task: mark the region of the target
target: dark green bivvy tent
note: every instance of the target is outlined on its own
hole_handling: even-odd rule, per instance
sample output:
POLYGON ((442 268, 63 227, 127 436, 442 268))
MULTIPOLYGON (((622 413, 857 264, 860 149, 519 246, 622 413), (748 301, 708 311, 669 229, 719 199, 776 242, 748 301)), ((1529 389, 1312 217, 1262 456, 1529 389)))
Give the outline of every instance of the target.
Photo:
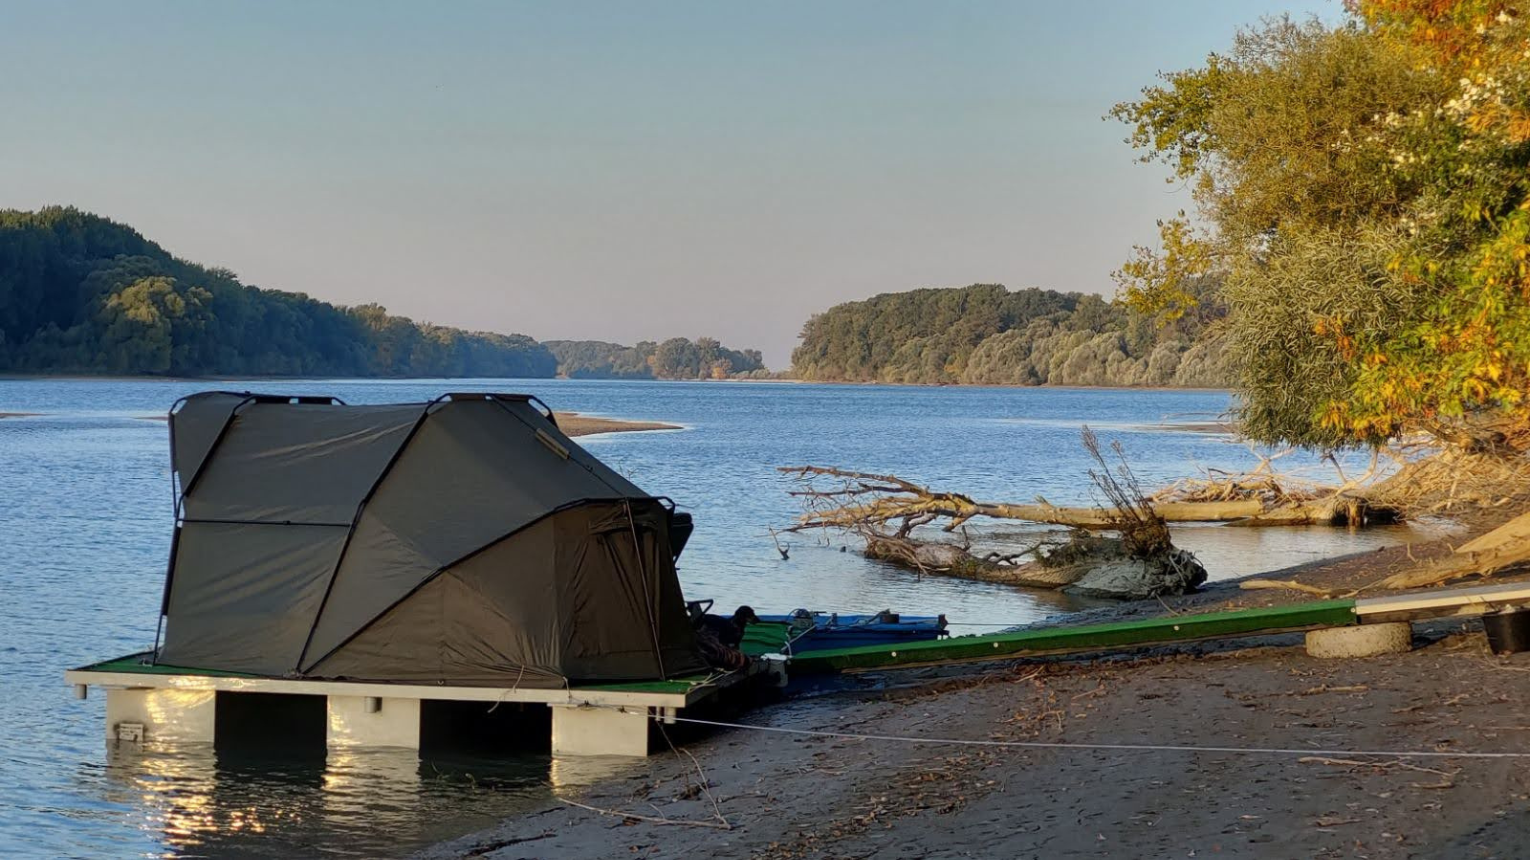
POLYGON ((567 438, 533 398, 521 395, 451 394, 425 404, 350 406, 330 398, 268 396, 218 392, 194 395, 179 402, 170 417, 172 462, 177 488, 177 521, 163 604, 165 632, 157 663, 276 676, 466 685, 561 687, 572 683, 660 679, 704 672, 673 564, 689 525, 666 500, 648 495, 567 438))

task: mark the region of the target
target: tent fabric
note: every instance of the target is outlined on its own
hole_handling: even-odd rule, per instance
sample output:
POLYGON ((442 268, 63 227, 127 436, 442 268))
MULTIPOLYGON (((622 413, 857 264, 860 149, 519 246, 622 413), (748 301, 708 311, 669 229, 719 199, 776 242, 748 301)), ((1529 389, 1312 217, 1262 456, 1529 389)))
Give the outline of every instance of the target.
POLYGON ((185 498, 186 517, 194 519, 350 524, 359 502, 379 479, 385 467, 401 447, 407 433, 421 416, 422 407, 344 407, 282 404, 283 408, 244 408, 200 471, 193 493, 185 498))
POLYGON ((575 444, 523 395, 450 395, 429 404, 366 406, 211 392, 186 399, 171 415, 172 458, 181 495, 165 600, 165 639, 158 660, 177 665, 285 676, 469 684, 567 685, 571 682, 645 680, 703 672, 674 568, 674 512, 575 444))
POLYGON ((482 400, 455 402, 433 413, 403 452, 357 522, 353 546, 335 577, 331 601, 317 626, 307 655, 314 660, 326 654, 356 630, 358 622, 374 618, 420 582, 416 572, 424 565, 442 568, 553 511, 594 498, 648 498, 641 490, 581 450, 565 460, 536 438, 536 432, 556 429, 526 403, 509 419, 502 405, 482 400))
POLYGON ((180 573, 169 596, 167 615, 174 620, 173 648, 165 652, 166 663, 259 674, 283 675, 294 666, 311 618, 318 610, 327 580, 339 558, 346 534, 344 529, 307 526, 275 527, 264 525, 206 523, 183 527, 175 545, 172 564, 180 573), (217 665, 186 662, 211 658, 217 665))
POLYGON ((178 410, 173 421, 172 464, 174 471, 189 482, 198 471, 235 409, 247 399, 247 395, 222 392, 208 392, 186 400, 178 410))

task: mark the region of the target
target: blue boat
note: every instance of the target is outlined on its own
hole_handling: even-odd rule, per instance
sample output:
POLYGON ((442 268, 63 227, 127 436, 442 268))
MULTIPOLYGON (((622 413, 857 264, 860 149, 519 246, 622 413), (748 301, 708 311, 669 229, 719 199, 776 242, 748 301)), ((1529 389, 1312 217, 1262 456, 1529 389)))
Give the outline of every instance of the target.
POLYGON ((947 621, 944 615, 932 616, 908 616, 886 610, 875 614, 845 614, 799 609, 784 615, 759 615, 761 622, 785 624, 789 627, 789 652, 796 653, 815 650, 873 645, 885 645, 936 639, 947 635, 947 621))

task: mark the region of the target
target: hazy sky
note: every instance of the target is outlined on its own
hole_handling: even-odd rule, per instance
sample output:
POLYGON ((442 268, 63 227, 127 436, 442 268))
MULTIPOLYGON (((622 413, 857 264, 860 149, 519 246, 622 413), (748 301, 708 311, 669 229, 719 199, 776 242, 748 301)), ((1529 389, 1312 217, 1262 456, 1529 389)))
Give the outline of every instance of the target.
POLYGON ((419 320, 552 338, 645 339, 707 335, 764 350, 769 364, 784 366, 804 319, 835 302, 916 287, 987 282, 1111 293, 1109 275, 1133 244, 1151 240, 1155 219, 1189 203, 1155 168, 1135 165, 1121 126, 1100 117, 1163 70, 1188 67, 1227 45, 1236 28, 1278 11, 1337 16, 1337 3, 1310 0, 1294 7, 1256 0, 1077 2, 698 2, 384 3, 0 2, 0 208, 71 204, 129 223, 183 258, 233 269, 247 282, 349 304, 372 300, 419 320))

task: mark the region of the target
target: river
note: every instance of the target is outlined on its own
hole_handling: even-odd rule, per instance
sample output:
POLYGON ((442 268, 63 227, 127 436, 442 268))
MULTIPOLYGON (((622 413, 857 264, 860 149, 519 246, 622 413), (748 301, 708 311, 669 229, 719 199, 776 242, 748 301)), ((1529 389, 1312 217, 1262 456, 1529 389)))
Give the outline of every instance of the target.
MULTIPOLYGON (((694 515, 698 528, 680 564, 686 596, 781 613, 796 608, 947 614, 959 634, 1030 622, 1083 606, 1058 595, 949 579, 918 578, 805 535, 786 536, 790 559, 780 558, 768 531, 789 524, 798 509, 777 466, 808 463, 893 473, 985 499, 1083 504, 1093 501, 1078 429, 1087 422, 1106 441, 1119 441, 1143 486, 1152 487, 1207 467, 1246 468, 1256 456, 1231 438, 1173 426, 1212 419, 1232 405, 1226 392, 841 386, 776 383, 603 382, 562 380, 202 381, 0 379, 0 413, 33 413, 0 421, 0 649, 6 706, 0 728, 0 852, 7 856, 373 856, 393 854, 466 832, 546 800, 549 785, 591 778, 569 763, 534 756, 496 762, 470 758, 423 760, 386 753, 323 759, 233 758, 196 747, 107 753, 100 696, 74 702, 62 680, 63 669, 143 649, 153 642, 172 522, 165 411, 178 396, 207 388, 336 395, 351 403, 419 401, 450 391, 522 391, 536 394, 557 410, 673 423, 683 430, 588 436, 581 443, 652 493, 669 496, 694 515)), ((1215 579, 1236 576, 1405 540, 1406 527, 1352 533, 1328 528, 1262 530, 1196 527, 1177 530, 1176 542, 1198 554, 1215 579)), ((1314 459, 1283 458, 1284 469, 1316 469, 1314 459)))

